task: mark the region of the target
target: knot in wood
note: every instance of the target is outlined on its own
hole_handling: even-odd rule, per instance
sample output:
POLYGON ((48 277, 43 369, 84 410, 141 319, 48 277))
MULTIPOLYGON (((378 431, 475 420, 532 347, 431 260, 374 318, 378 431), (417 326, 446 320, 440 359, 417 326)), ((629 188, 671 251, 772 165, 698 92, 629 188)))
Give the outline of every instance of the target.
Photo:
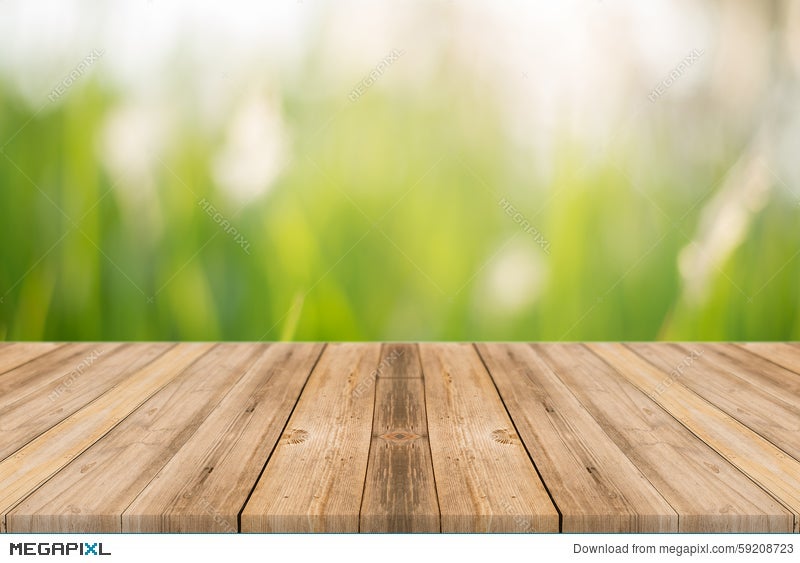
POLYGON ((285 443, 294 445, 296 444, 300 444, 306 441, 310 433, 302 429, 291 429, 290 431, 284 434, 282 438, 285 443))
POLYGON ((382 438, 389 441, 398 443, 409 442, 414 440, 420 437, 419 435, 413 432, 405 430, 395 430, 381 435, 381 439, 382 438))
POLYGON ((491 435, 493 440, 499 443, 504 444, 511 444, 515 443, 517 439, 517 435, 509 430, 505 428, 501 428, 493 431, 491 435))

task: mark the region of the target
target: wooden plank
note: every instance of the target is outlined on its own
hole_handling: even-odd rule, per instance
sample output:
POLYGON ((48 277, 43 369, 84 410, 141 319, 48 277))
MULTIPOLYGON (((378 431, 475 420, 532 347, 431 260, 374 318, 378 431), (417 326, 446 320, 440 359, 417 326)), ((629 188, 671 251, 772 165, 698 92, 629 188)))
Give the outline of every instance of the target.
POLYGON ((375 407, 369 460, 360 517, 360 532, 440 532, 439 510, 428 438, 424 388, 418 350, 416 344, 383 345, 376 389, 375 407))
POLYGON ((241 531, 246 532, 357 532, 359 528, 359 514, 367 469, 374 403, 374 386, 367 392, 358 392, 379 364, 380 344, 331 344, 325 350, 310 377, 284 433, 241 515, 241 531))
POLYGON ((122 345, 117 343, 73 343, 63 345, 55 350, 34 359, 0 375, 0 404, 3 410, 10 405, 23 398, 44 395, 57 394, 75 380, 75 376, 89 371, 96 360, 122 345))
POLYGON ((21 397, 13 402, 5 404, 0 414, 0 432, 3 436, 3 441, 0 445, 0 460, 5 458, 34 438, 94 400, 116 384, 128 377, 169 349, 170 344, 151 344, 144 347, 140 345, 127 344, 118 347, 89 361, 84 362, 85 368, 74 371, 49 385, 47 391, 21 397))
POLYGON ((122 532, 237 532, 239 513, 266 463, 324 346, 320 344, 284 344, 272 344, 225 397, 191 437, 122 515, 122 532))
POLYGON ((14 369, 34 359, 58 348, 60 345, 56 343, 0 343, 0 374, 14 369))
POLYGON ((121 531, 121 516, 124 511, 184 443, 191 437, 235 383, 264 351, 264 347, 251 344, 218 344, 144 403, 103 438, 90 447, 7 514, 6 519, 9 532, 57 532, 104 533, 121 531))
POLYGON ((558 513, 515 431, 511 421, 489 375, 474 348, 466 344, 421 344, 420 349, 428 414, 429 436, 441 515, 442 532, 555 532, 559 530, 558 513))
POLYGON ((747 343, 738 343, 737 345, 774 363, 797 374, 800 374, 800 345, 796 343, 774 342, 749 342, 747 343))
POLYGON ((479 344, 478 348, 522 439, 562 515, 562 532, 673 532, 678 530, 678 514, 616 444, 534 349, 524 343, 514 344, 479 344))
POLYGON ((773 444, 740 422, 696 394, 684 385, 685 377, 674 378, 668 386, 663 385, 670 373, 657 368, 635 352, 640 345, 624 346, 620 344, 602 343, 589 343, 588 347, 637 387, 650 397, 697 436, 776 498, 794 514, 794 531, 800 531, 798 516, 800 512, 800 463, 773 444))
POLYGON ((708 352, 703 358, 714 363, 737 377, 754 385, 780 403, 786 405, 794 411, 800 414, 800 374, 783 367, 756 353, 731 343, 704 343, 702 348, 708 352))
MULTIPOLYGON (((23 499, 102 437, 152 395, 179 374, 190 363, 211 348, 209 344, 181 344, 174 347, 129 377, 86 407, 69 416, 0 463, 0 512, 3 531, 5 531, 6 514, 23 499)), ((153 345, 137 345, 140 354, 147 357, 147 350, 153 345)))
POLYGON ((422 375, 418 349, 416 344, 398 343, 385 343, 382 348, 381 360, 376 371, 377 378, 401 378, 422 379, 422 375))
POLYGON ((567 386, 608 435, 666 499, 679 515, 679 531, 697 533, 720 532, 792 532, 793 515, 710 447, 700 440, 651 399, 581 344, 547 344, 532 346, 567 386))
MULTIPOLYGON (((635 345, 634 350, 655 366, 668 373, 672 372, 688 388, 800 461, 800 397, 792 395, 791 390, 785 389, 781 397, 779 387, 765 374, 754 374, 752 370, 758 367, 737 364, 719 353, 710 345, 699 346, 695 344, 688 346, 673 344, 640 344, 635 345), (693 361, 688 361, 694 351, 696 357, 693 361), (678 371, 675 366, 683 366, 678 371)), ((785 372, 788 376, 785 383, 791 385, 792 373, 785 372)))
POLYGON ((563 531, 638 530, 769 532, 800 531, 800 428, 800 346, 782 343, 694 344, 483 344, 337 344, 326 348, 320 344, 157 344, 83 343, 52 345, 0 343, 0 531, 97 533, 126 531, 237 532, 237 515, 245 531, 442 531, 450 532, 559 530, 559 507, 563 531))

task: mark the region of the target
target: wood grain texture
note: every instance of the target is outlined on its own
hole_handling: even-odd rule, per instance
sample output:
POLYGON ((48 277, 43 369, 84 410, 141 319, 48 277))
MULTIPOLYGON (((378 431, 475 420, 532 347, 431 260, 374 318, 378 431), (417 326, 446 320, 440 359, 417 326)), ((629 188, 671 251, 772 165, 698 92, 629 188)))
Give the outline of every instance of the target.
POLYGON ((238 515, 264 466, 284 427, 306 381, 323 348, 322 344, 273 344, 265 348, 265 353, 253 364, 197 430, 122 514, 122 532, 238 532, 238 515))
POLYGON ((656 488, 678 515, 679 531, 695 533, 722 532, 792 532, 793 515, 710 447, 699 439, 642 392, 585 347, 578 344, 545 344, 532 346, 567 386, 608 435, 656 488))
POLYGON ((375 374, 378 378, 402 378, 421 379, 422 377, 418 348, 416 344, 398 343, 387 343, 382 346, 381 359, 375 374))
POLYGON ((478 348, 516 425, 518 431, 562 515, 562 532, 673 532, 678 530, 678 515, 656 489, 609 436, 535 350, 525 344, 479 344, 478 348))
POLYGON ((53 533, 154 532, 492 532, 579 531, 800 532, 800 343, 472 344, 88 343, 0 343, 0 531, 53 533))
POLYGON ((384 345, 381 356, 381 374, 376 382, 376 394, 370 453, 360 517, 360 532, 440 532, 439 511, 427 430, 425 395, 417 345, 384 345))
POLYGON ((800 463, 766 439, 696 394, 684 385, 685 378, 670 376, 671 371, 661 370, 633 351, 640 346, 605 343, 591 343, 588 347, 651 398, 698 437, 776 498, 794 514, 794 531, 799 532, 798 519, 800 512, 800 463), (665 377, 672 383, 664 387, 665 377))
POLYGON ((357 532, 368 458, 375 396, 374 385, 363 391, 365 382, 373 378, 380 359, 380 344, 330 344, 324 351, 309 380, 283 435, 241 515, 241 532, 357 532))
POLYGON ((121 532, 121 514, 169 460, 194 433, 231 388, 262 353, 262 348, 246 344, 218 344, 144 403, 122 422, 23 501, 5 517, 9 532, 25 532, 46 529, 56 532, 121 532))
MULTIPOLYGON (((712 361, 719 362, 720 366, 742 379, 749 381, 781 402, 789 405, 796 410, 800 410, 800 373, 787 367, 782 366, 779 361, 772 361, 762 356, 753 350, 729 343, 708 343, 703 345, 704 350, 709 352, 708 358, 712 361)), ((788 358, 781 358, 780 353, 775 353, 775 360, 782 359, 788 363, 788 358)), ((800 361, 800 349, 795 356, 800 361)), ((800 368, 800 363, 796 367, 800 368)))
POLYGON ((21 397, 15 401, 5 403, 0 414, 0 432, 3 436, 3 441, 0 445, 0 461, 40 434, 104 394, 116 384, 126 379, 169 349, 170 344, 154 344, 143 348, 129 344, 115 348, 108 352, 84 361, 83 367, 63 377, 48 387, 48 392, 42 392, 21 397))
POLYGON ((800 344, 796 343, 772 342, 755 342, 751 343, 738 343, 737 345, 775 364, 792 371, 797 374, 800 374, 800 344))
POLYGON ((783 374, 768 374, 767 369, 781 369, 769 363, 759 366, 755 365, 758 359, 748 355, 745 363, 734 362, 711 345, 696 349, 700 352, 693 361, 687 361, 694 350, 689 346, 676 344, 657 346, 650 344, 637 344, 634 349, 643 357, 665 372, 674 371, 674 377, 691 390, 800 461, 800 397, 793 395, 790 388, 793 384, 794 374, 783 370, 783 374), (785 384, 782 394, 778 383, 782 379, 785 384), (683 366, 679 373, 674 366, 683 366))
MULTIPOLYGON (((25 445, 11 456, 0 463, 0 513, 3 530, 5 526, 7 513, 30 493, 100 439, 151 396, 180 373, 189 364, 210 349, 210 344, 181 344, 171 348, 156 359, 132 374, 122 382, 90 404, 69 416, 25 445)), ((162 352, 163 345, 147 347, 162 352)), ((140 349, 141 356, 145 358, 151 357, 140 349)))
POLYGON ((45 354, 58 348, 61 344, 53 343, 0 343, 0 375, 24 364, 45 354))
POLYGON ((558 513, 516 433, 489 375, 474 348, 466 344, 421 344, 420 349, 428 413, 429 434, 441 516, 442 532, 554 532, 559 530, 558 513))
POLYGON ((26 397, 30 399, 37 397, 50 395, 55 396, 69 388, 71 382, 75 382, 79 369, 83 373, 90 370, 93 359, 103 356, 120 347, 120 344, 79 343, 81 344, 67 344, 0 375, 0 397, 2 397, 2 413, 7 407, 26 397))

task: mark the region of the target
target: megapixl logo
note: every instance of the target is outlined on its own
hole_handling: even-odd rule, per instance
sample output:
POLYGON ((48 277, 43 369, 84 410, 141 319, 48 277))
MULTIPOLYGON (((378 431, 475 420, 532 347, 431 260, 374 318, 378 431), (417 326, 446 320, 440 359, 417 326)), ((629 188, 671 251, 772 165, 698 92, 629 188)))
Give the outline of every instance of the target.
POLYGON ((74 543, 54 543, 41 542, 37 543, 10 543, 10 555, 36 556, 61 555, 92 556, 107 556, 112 554, 104 550, 103 544, 98 542, 92 543, 88 542, 74 543))

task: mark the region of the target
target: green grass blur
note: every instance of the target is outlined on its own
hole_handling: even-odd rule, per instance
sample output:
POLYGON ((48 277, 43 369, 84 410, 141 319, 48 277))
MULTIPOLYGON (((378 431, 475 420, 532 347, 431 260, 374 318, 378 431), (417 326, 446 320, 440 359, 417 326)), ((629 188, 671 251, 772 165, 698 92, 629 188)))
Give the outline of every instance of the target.
POLYGON ((566 134, 553 140, 556 157, 546 166, 508 139, 499 126, 501 108, 483 93, 461 90, 456 80, 442 81, 434 91, 397 93, 379 84, 353 103, 343 94, 309 94, 300 81, 281 92, 283 117, 291 133, 287 164, 267 193, 242 207, 214 182, 209 166, 223 141, 184 116, 152 167, 153 193, 137 199, 135 180, 112 176, 97 157, 102 125, 118 99, 95 80, 86 77, 57 102, 31 108, 0 82, 0 302, 0 340, 565 340, 795 340, 800 338, 800 274, 798 208, 777 179, 770 180, 768 203, 753 214, 740 243, 710 273, 702 299, 687 299, 678 255, 697 234, 705 205, 713 198, 741 153, 742 143, 687 159, 681 131, 639 128, 615 138, 600 150, 566 134), (202 197, 213 204, 250 243, 249 254, 197 204, 202 197), (550 242, 549 254, 497 204, 504 197, 550 242))

